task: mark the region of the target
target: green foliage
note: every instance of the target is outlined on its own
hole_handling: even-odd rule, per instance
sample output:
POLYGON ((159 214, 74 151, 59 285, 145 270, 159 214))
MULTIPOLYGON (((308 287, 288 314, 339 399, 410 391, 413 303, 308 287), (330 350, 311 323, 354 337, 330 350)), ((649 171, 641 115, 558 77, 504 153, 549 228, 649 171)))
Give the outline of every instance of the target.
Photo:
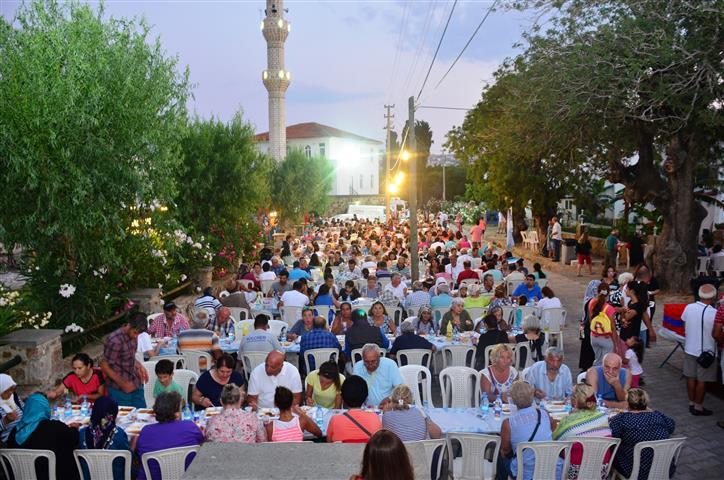
MULTIPOLYGON (((443 185, 443 180, 442 167, 428 167, 423 170, 419 181, 422 185, 421 190, 421 196, 418 200, 423 204, 434 198, 442 199, 443 185)), ((466 172, 463 166, 447 166, 445 170, 446 199, 455 199, 464 195, 466 186, 466 172)))
POLYGON ((282 222, 291 223, 300 222, 306 213, 323 213, 328 207, 331 201, 329 195, 332 189, 333 175, 333 168, 331 163, 326 157, 315 157, 307 158, 301 150, 292 150, 282 162, 276 164, 273 176, 273 191, 272 204, 279 214, 282 222))
MULTIPOLYGON (((432 139, 432 132, 428 122, 423 120, 415 120, 415 155, 418 179, 417 184, 417 198, 418 202, 424 201, 426 186, 424 177, 427 173, 427 163, 430 153, 431 145, 434 143, 432 139)), ((402 136, 403 140, 407 138, 407 122, 403 128, 402 136)), ((403 170, 409 168, 407 165, 402 165, 403 170)), ((408 198, 407 194, 402 197, 408 198)))

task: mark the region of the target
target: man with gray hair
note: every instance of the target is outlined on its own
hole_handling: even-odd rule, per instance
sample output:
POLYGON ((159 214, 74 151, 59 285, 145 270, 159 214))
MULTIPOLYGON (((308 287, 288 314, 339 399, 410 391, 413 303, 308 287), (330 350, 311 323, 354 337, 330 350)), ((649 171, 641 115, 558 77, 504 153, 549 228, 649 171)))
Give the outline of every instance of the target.
POLYGON ((368 396, 366 402, 367 405, 383 407, 389 402, 389 397, 396 386, 404 383, 397 365, 393 360, 383 357, 379 346, 373 343, 365 344, 362 350, 362 360, 355 363, 352 374, 362 377, 366 382, 368 386, 368 396))
POLYGON ((416 311, 421 307, 430 304, 431 297, 427 290, 424 289, 424 284, 418 280, 413 282, 412 287, 413 292, 406 297, 405 302, 405 308, 412 308, 416 311))
POLYGON ((687 377, 687 389, 690 413, 695 416, 707 416, 712 415, 712 411, 703 407, 706 383, 716 381, 717 371, 717 366, 715 361, 717 345, 713 335, 716 313, 716 309, 713 305, 716 300, 717 290, 712 284, 703 284, 698 291, 699 301, 687 305, 682 314, 682 320, 685 324, 685 343, 684 347, 685 355, 683 370, 683 375, 687 377), (704 361, 705 352, 709 352, 711 360, 707 366, 704 361))
MULTIPOLYGON (((435 350, 435 346, 422 336, 416 335, 415 330, 415 326, 411 320, 406 320, 401 323, 400 327, 401 335, 394 340, 392 347, 389 352, 391 357, 394 359, 398 351, 403 350, 416 349, 429 350, 430 354, 424 358, 423 364, 430 363, 431 358, 429 358, 435 350)), ((403 365, 407 365, 407 360, 404 356, 401 360, 403 365)))
POLYGON ((571 395, 572 389, 572 376, 569 368, 563 362, 564 356, 562 351, 556 347, 550 347, 545 351, 544 360, 537 362, 530 367, 526 374, 526 380, 532 384, 535 389, 535 396, 540 399, 555 400, 562 400, 566 397, 571 395))
MULTIPOLYGON (((213 308, 203 308, 197 310, 192 318, 191 327, 190 329, 182 331, 178 334, 178 351, 189 350, 208 351, 215 358, 222 353, 219 344, 219 337, 213 332, 207 329, 213 308)), ((205 360, 204 365, 200 365, 200 369, 206 369, 205 360)))

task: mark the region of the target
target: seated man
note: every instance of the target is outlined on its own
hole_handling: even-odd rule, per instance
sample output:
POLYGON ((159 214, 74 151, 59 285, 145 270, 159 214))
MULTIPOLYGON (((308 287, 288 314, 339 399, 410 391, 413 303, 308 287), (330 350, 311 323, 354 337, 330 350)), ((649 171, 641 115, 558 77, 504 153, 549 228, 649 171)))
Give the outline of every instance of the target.
MULTIPOLYGON (((331 332, 326 330, 327 322, 325 318, 318 316, 313 319, 313 330, 303 335, 300 341, 300 346, 299 361, 300 367, 304 365, 304 353, 308 350, 324 348, 334 348, 341 352, 341 346, 336 336, 331 332)), ((313 370, 317 367, 314 363, 313 357, 310 361, 310 366, 313 370)))
POLYGON ((457 277, 457 283, 460 284, 464 280, 469 279, 479 281, 480 279, 478 273, 472 270, 472 266, 471 261, 463 261, 463 271, 460 272, 457 277))
POLYGON ((306 287, 304 282, 298 280, 293 282, 293 289, 283 293, 280 299, 279 306, 280 310, 283 306, 296 307, 302 307, 309 304, 309 297, 303 293, 306 287))
POLYGON ((298 280, 302 278, 311 279, 311 275, 301 267, 300 261, 294 261, 293 268, 289 275, 289 280, 294 281, 298 280))
POLYGON ((215 317, 212 318, 207 328, 221 337, 226 337, 235 334, 234 318, 231 315, 231 311, 228 307, 224 306, 220 308, 215 317))
POLYGON ((151 324, 147 331, 151 335, 156 338, 173 337, 177 336, 180 332, 189 328, 189 322, 185 316, 178 312, 178 308, 174 302, 167 302, 163 307, 163 313, 157 315, 151 320, 151 324))
MULTIPOLYGON (((219 344, 219 337, 213 332, 207 329, 210 315, 209 309, 202 309, 197 311, 192 320, 191 328, 187 330, 181 331, 178 335, 178 351, 189 350, 205 351, 210 353, 214 359, 222 353, 219 344)), ((199 368, 204 371, 207 367, 206 362, 203 358, 199 360, 199 368)))
POLYGON ((525 276, 525 281, 519 285, 513 292, 512 296, 517 298, 521 296, 526 296, 529 301, 536 301, 540 300, 543 296, 539 286, 536 283, 535 275, 529 274, 525 276))
POLYGON ((366 443, 374 433, 382 428, 380 417, 375 412, 360 410, 368 395, 368 388, 365 380, 357 376, 349 376, 341 386, 341 394, 344 406, 348 411, 342 414, 335 415, 330 418, 327 430, 327 442, 366 443))
POLYGON ((274 396, 277 386, 283 386, 292 391, 294 397, 293 404, 299 406, 301 401, 302 385, 300 375, 296 367, 284 360, 284 353, 277 351, 272 351, 267 356, 264 364, 258 365, 252 372, 249 379, 247 402, 253 409, 274 407, 274 396))
POLYGON ((225 286, 229 294, 228 296, 221 298, 220 302, 227 307, 243 308, 249 310, 251 309, 246 299, 245 293, 240 290, 236 280, 229 280, 225 286))
POLYGON ((418 349, 430 350, 432 355, 436 348, 425 338, 416 334, 415 331, 415 326, 412 321, 406 320, 401 323, 400 327, 401 335, 394 340, 392 347, 389 352, 393 358, 399 350, 418 349))
POLYGON ((278 280, 272 284, 271 288, 268 293, 268 296, 273 297, 279 298, 286 292, 292 290, 292 284, 288 281, 289 273, 287 270, 282 270, 278 275, 278 280))
POLYGON ((396 386, 404 383, 397 364, 393 360, 382 357, 381 352, 377 344, 372 343, 364 346, 362 352, 362 360, 355 363, 353 371, 354 375, 360 376, 367 382, 368 388, 367 404, 373 406, 378 406, 382 409, 389 401, 389 397, 396 386))
POLYGON ((604 401, 605 406, 611 408, 618 408, 627 409, 626 395, 630 387, 631 375, 629 370, 622 368, 622 360, 620 356, 614 353, 608 353, 603 358, 603 366, 593 367, 589 368, 586 375, 586 383, 593 387, 597 395, 601 395, 604 401))
POLYGON ((373 343, 383 348, 389 348, 389 341, 379 328, 369 324, 367 314, 363 309, 355 309, 351 314, 352 325, 347 331, 345 335, 345 354, 348 360, 351 360, 351 351, 355 349, 361 348, 368 344, 373 343))
POLYGON ((526 380, 534 386, 535 390, 535 396, 540 399, 555 400, 562 400, 572 393, 572 378, 570 370, 563 362, 564 356, 560 349, 555 347, 551 347, 546 350, 543 362, 539 361, 531 366, 526 375, 526 380))
POLYGON ((389 296, 394 299, 393 301, 403 304, 407 295, 407 288, 403 282, 399 274, 395 273, 396 274, 392 274, 390 283, 385 286, 383 290, 383 294, 389 292, 389 296))
POLYGON ((281 351, 282 347, 277 337, 268 331, 268 315, 260 314, 255 317, 254 324, 254 331, 241 338, 239 349, 239 356, 248 352, 258 352, 267 353, 276 350, 281 351))
POLYGON ((301 316, 302 318, 296 321, 287 334, 287 339, 290 341, 294 341, 298 337, 302 336, 307 333, 311 332, 313 328, 314 308, 310 306, 306 306, 302 308, 301 316))

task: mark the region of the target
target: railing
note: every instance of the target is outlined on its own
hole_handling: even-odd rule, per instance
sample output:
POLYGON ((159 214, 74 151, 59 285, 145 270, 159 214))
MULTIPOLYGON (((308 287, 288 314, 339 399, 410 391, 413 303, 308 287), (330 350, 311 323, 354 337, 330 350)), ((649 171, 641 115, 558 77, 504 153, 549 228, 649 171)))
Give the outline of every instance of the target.
POLYGON ((18 365, 22 362, 22 357, 21 359, 20 355, 16 355, 8 361, 1 364, 0 365, 0 373, 3 373, 14 367, 18 365))

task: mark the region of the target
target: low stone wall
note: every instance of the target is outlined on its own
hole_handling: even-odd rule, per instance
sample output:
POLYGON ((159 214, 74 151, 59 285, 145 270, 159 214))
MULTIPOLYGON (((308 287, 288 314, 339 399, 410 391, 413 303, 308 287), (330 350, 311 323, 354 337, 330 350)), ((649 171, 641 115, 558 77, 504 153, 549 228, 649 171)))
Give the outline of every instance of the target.
POLYGON ((22 360, 20 364, 10 369, 7 373, 11 375, 23 392, 28 392, 38 389, 46 389, 54 384, 65 372, 62 351, 61 338, 62 330, 52 329, 23 329, 11 333, 0 339, 0 362, 5 362, 11 359, 16 355, 20 356, 22 360))

